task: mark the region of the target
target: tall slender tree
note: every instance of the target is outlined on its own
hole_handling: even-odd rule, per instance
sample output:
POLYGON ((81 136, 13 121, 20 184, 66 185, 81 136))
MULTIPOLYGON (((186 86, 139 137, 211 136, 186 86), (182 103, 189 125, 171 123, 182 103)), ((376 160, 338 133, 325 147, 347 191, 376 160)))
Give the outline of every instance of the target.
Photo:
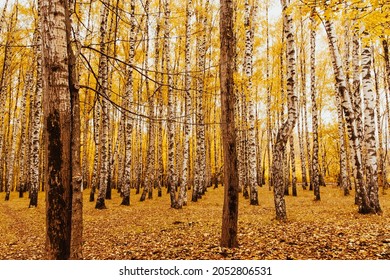
MULTIPOLYGON (((129 43, 129 47, 128 64, 124 98, 124 104, 126 109, 129 110, 131 109, 133 98, 134 93, 133 86, 134 81, 133 76, 133 64, 134 64, 136 36, 135 30, 136 26, 135 11, 135 0, 130 0, 130 26, 129 43)), ((123 180, 123 184, 122 189, 123 197, 121 205, 130 206, 130 193, 131 177, 132 155, 132 139, 133 121, 131 116, 125 111, 124 116, 125 144, 125 152, 123 180)))
POLYGON ((319 125, 318 122, 317 96, 316 85, 316 18, 315 20, 316 14, 314 7, 311 12, 310 19, 311 26, 310 33, 310 75, 311 91, 312 113, 313 144, 312 159, 312 172, 311 181, 312 187, 314 191, 315 200, 320 200, 320 185, 319 162, 319 146, 318 139, 319 135, 318 130, 319 125))
POLYGON ((370 212, 376 213, 380 213, 382 212, 379 201, 378 172, 377 149, 376 139, 375 110, 375 96, 371 73, 372 54, 368 30, 364 30, 362 42, 363 42, 362 53, 362 80, 364 100, 364 141, 365 149, 367 154, 365 163, 367 188, 370 207, 370 212))
POLYGON ((238 231, 238 202, 239 198, 238 193, 239 189, 238 182, 237 157, 236 150, 236 138, 234 124, 235 124, 234 115, 234 70, 235 44, 233 30, 234 30, 233 15, 233 10, 234 0, 220 0, 220 67, 219 74, 220 78, 221 100, 221 127, 223 143, 224 163, 224 201, 222 223, 221 246, 226 247, 238 247, 237 235, 238 231))
POLYGON ((287 62, 287 89, 288 111, 288 115, 286 120, 279 129, 273 149, 273 156, 272 171, 274 187, 274 198, 276 214, 276 219, 283 221, 287 219, 286 208, 284 196, 284 184, 283 171, 284 155, 287 143, 291 135, 297 119, 297 108, 298 102, 296 94, 294 90, 295 86, 295 68, 296 64, 295 59, 295 44, 292 17, 287 10, 289 4, 289 0, 281 0, 283 12, 283 18, 285 29, 284 37, 286 38, 287 62))
POLYGON ((208 22, 208 18, 207 13, 209 5, 209 0, 203 5, 203 0, 200 3, 201 7, 197 18, 200 24, 202 30, 197 41, 197 50, 198 54, 197 63, 198 68, 196 80, 196 152, 195 175, 194 187, 192 197, 192 201, 195 201, 203 195, 206 190, 206 152, 204 114, 203 101, 205 93, 205 64, 207 48, 206 50, 206 34, 208 22))
POLYGON ((95 207, 97 209, 106 209, 105 201, 108 179, 108 172, 109 156, 108 145, 109 121, 108 100, 107 102, 108 94, 108 66, 106 36, 107 30, 107 21, 109 12, 108 5, 108 0, 104 0, 102 3, 100 17, 100 36, 99 40, 100 52, 101 52, 99 60, 98 79, 97 91, 99 94, 98 100, 100 100, 102 121, 101 122, 102 130, 101 137, 99 141, 99 148, 101 151, 101 160, 99 174, 99 189, 98 196, 95 207))
POLYGON ((371 213, 373 210, 370 203, 366 186, 364 184, 362 159, 361 150, 361 144, 358 129, 356 116, 350 94, 348 91, 346 77, 343 67, 340 53, 336 43, 336 36, 333 24, 329 18, 325 18, 325 29, 327 34, 334 72, 337 85, 337 92, 341 100, 344 114, 347 124, 348 137, 352 144, 352 147, 354 151, 354 168, 356 176, 356 185, 358 209, 359 213, 371 213))
POLYGON ((41 104, 42 100, 43 82, 43 75, 42 62, 43 58, 42 49, 42 38, 41 31, 42 33, 41 22, 41 11, 38 7, 38 15, 37 28, 35 32, 35 49, 37 78, 35 91, 35 95, 33 98, 31 103, 34 107, 30 108, 31 112, 32 120, 30 128, 31 134, 31 142, 30 165, 29 167, 31 176, 30 181, 30 198, 29 207, 37 207, 38 203, 39 177, 40 147, 41 148, 40 142, 41 120, 42 105, 41 104))
POLYGON ((245 14, 244 18, 245 36, 245 54, 244 65, 246 78, 247 96, 248 100, 244 100, 248 103, 249 119, 248 144, 247 146, 248 150, 248 178, 250 189, 250 205, 259 205, 258 199, 257 184, 256 176, 257 172, 256 161, 256 150, 255 117, 255 105, 252 82, 253 68, 253 14, 255 10, 255 7, 250 5, 249 0, 245 0, 245 14))
POLYGON ((191 32, 192 4, 192 0, 187 0, 186 5, 186 25, 185 48, 185 109, 184 139, 183 148, 183 159, 182 170, 181 174, 182 176, 180 192, 179 194, 177 207, 181 208, 182 206, 187 204, 187 194, 186 194, 188 187, 188 172, 190 161, 189 163, 190 140, 191 108, 191 72, 190 74, 191 66, 191 32))

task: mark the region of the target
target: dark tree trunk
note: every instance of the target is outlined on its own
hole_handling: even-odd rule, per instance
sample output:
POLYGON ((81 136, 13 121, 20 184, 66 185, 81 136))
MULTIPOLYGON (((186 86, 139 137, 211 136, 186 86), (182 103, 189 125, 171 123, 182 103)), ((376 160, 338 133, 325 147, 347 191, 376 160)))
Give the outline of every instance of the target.
POLYGON ((68 43, 67 24, 70 23, 67 2, 55 0, 49 1, 45 0, 40 3, 39 8, 42 13, 42 30, 43 58, 44 125, 46 166, 45 175, 46 173, 46 250, 48 259, 69 259, 71 251, 71 230, 72 208, 72 156, 71 152, 72 134, 72 119, 71 100, 69 88, 69 72, 68 43))
POLYGON ((234 113, 234 81, 233 77, 234 69, 235 46, 233 30, 233 0, 221 0, 220 15, 220 74, 221 103, 222 119, 221 126, 223 143, 224 165, 224 200, 222 224, 221 246, 230 248, 238 246, 237 235, 238 206, 238 190, 239 192, 238 179, 235 126, 234 113))

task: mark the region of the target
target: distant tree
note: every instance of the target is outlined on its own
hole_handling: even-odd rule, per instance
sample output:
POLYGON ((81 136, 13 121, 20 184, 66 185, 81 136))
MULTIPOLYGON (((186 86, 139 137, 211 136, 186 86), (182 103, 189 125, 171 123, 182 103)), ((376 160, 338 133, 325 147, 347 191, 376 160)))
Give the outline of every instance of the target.
POLYGON ((39 179, 39 170, 40 154, 40 150, 42 146, 40 142, 41 122, 42 109, 43 81, 43 70, 42 59, 43 61, 42 44, 41 12, 38 8, 38 16, 37 29, 34 35, 34 41, 36 44, 35 49, 37 80, 35 90, 35 96, 30 96, 33 100, 29 102, 33 105, 30 109, 32 117, 30 127, 31 140, 30 157, 29 161, 30 177, 30 200, 29 207, 37 207, 38 203, 39 179))
POLYGON ((196 93, 196 150, 195 171, 194 186, 192 196, 192 201, 196 202, 206 191, 206 151, 205 128, 205 118, 203 101, 205 93, 205 74, 207 45, 206 44, 206 28, 208 24, 208 16, 207 16, 209 4, 209 0, 206 1, 203 7, 203 0, 199 2, 201 6, 197 17, 198 23, 202 30, 200 32, 196 42, 198 55, 197 62, 196 93))
POLYGON ((313 8, 310 15, 310 23, 311 27, 310 32, 310 81, 312 109, 312 118, 313 140, 313 146, 311 168, 311 178, 310 182, 313 189, 314 190, 315 200, 320 200, 320 184, 319 163, 318 152, 319 154, 318 131, 318 115, 317 102, 316 79, 316 58, 315 54, 316 48, 316 24, 315 15, 316 17, 315 9, 313 8))
POLYGON ((329 18, 325 18, 325 29, 327 34, 329 47, 331 54, 332 62, 337 88, 337 93, 341 99, 343 111, 346 119, 348 136, 354 152, 354 172, 356 180, 356 203, 358 206, 359 213, 370 213, 376 210, 370 205, 370 201, 367 189, 364 183, 362 155, 361 148, 361 142, 359 126, 359 118, 356 114, 356 110, 355 106, 352 102, 351 93, 348 91, 345 71, 343 67, 340 53, 337 44, 337 38, 336 36, 333 22, 329 18))
POLYGON ((190 140, 191 106, 191 78, 190 74, 191 60, 190 45, 191 47, 191 30, 192 4, 192 0, 187 0, 186 5, 186 25, 185 48, 185 109, 184 139, 183 148, 183 161, 181 175, 182 175, 181 184, 179 195, 177 203, 177 208, 181 208, 182 206, 187 204, 187 191, 189 183, 188 177, 189 173, 189 169, 190 161, 189 163, 190 140))

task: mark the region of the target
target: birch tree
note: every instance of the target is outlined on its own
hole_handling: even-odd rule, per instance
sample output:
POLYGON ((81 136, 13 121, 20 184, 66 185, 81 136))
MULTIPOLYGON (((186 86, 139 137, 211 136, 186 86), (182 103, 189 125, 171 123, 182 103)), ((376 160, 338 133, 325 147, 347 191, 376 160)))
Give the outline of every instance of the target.
MULTIPOLYGON (((148 198, 151 199, 152 198, 153 184, 154 179, 153 174, 154 174, 155 156, 155 139, 154 116, 154 94, 150 97, 150 91, 149 80, 147 77, 145 80, 145 89, 148 102, 149 111, 148 114, 148 133, 147 156, 146 171, 145 182, 145 186, 140 199, 141 201, 145 200, 146 195, 148 192, 148 198)), ((146 0, 144 7, 146 16, 144 38, 145 36, 145 50, 144 67, 146 76, 148 76, 149 62, 149 28, 150 20, 149 22, 150 5, 149 0, 146 0)))
POLYGON ((310 75, 311 91, 312 113, 313 144, 312 159, 312 171, 311 182, 314 192, 315 200, 320 200, 320 190, 319 157, 318 128, 318 114, 317 103, 316 80, 316 58, 315 54, 316 50, 316 22, 315 18, 316 14, 314 7, 311 12, 310 19, 311 26, 310 35, 310 75))
POLYGON ((174 124, 175 110, 175 106, 173 92, 173 79, 171 69, 170 42, 170 24, 169 20, 170 14, 170 10, 169 1, 165 0, 164 6, 165 10, 164 16, 165 16, 164 46, 164 52, 166 67, 167 76, 168 98, 168 119, 167 123, 168 143, 168 187, 170 195, 171 205, 172 209, 177 207, 177 202, 175 190, 176 179, 175 164, 175 155, 174 151, 175 145, 175 128, 174 124))
POLYGON ((192 0, 187 0, 186 5, 186 25, 185 48, 185 109, 184 114, 185 114, 183 151, 182 178, 181 184, 180 191, 177 204, 177 208, 181 208, 182 206, 187 204, 187 191, 189 183, 188 176, 189 172, 189 167, 190 135, 191 113, 192 106, 191 99, 191 77, 190 73, 191 67, 191 35, 192 27, 191 23, 192 11, 192 0))
POLYGON ((331 52, 332 63, 339 96, 342 102, 343 111, 346 119, 349 140, 351 141, 354 152, 354 165, 356 177, 357 204, 359 213, 369 213, 373 211, 369 200, 368 193, 363 181, 363 171, 361 149, 361 144, 357 125, 357 121, 350 94, 348 91, 346 77, 342 64, 341 56, 336 43, 336 37, 333 24, 329 18, 325 18, 325 29, 327 34, 330 52, 331 52))
POLYGON ((99 141, 99 147, 101 151, 101 161, 99 173, 99 192, 95 207, 97 209, 106 209, 105 201, 108 179, 108 165, 109 161, 108 142, 109 124, 108 113, 109 115, 107 102, 108 79, 107 56, 106 34, 108 13, 109 13, 107 0, 104 0, 101 7, 100 20, 100 36, 99 40, 100 52, 98 75, 98 81, 97 92, 101 95, 97 98, 101 103, 102 130, 101 137, 99 141))
POLYGON ((287 10, 289 4, 289 0, 281 0, 283 12, 283 18, 285 29, 284 37, 286 38, 287 62, 287 85, 288 115, 286 120, 279 129, 273 149, 273 154, 272 171, 274 187, 274 199, 276 214, 276 219, 283 221, 287 219, 286 208, 284 194, 283 161, 286 145, 291 135, 297 119, 297 97, 294 90, 295 84, 295 68, 296 64, 295 59, 295 53, 294 38, 292 17, 287 10))
POLYGON ((204 114, 203 102, 204 94, 204 86, 206 50, 206 28, 208 23, 207 12, 209 4, 209 0, 206 0, 205 6, 203 8, 203 1, 200 2, 201 7, 197 18, 200 24, 199 24, 202 30, 197 41, 197 50, 198 54, 197 63, 198 68, 196 80, 196 148, 195 179, 192 197, 192 201, 197 201, 204 194, 206 187, 206 154, 205 137, 204 114))
POLYGON ((31 144, 30 164, 29 168, 31 173, 30 184, 30 200, 29 207, 37 207, 38 203, 39 177, 39 171, 40 151, 41 147, 40 142, 41 120, 43 85, 43 76, 42 61, 43 57, 42 48, 42 37, 41 18, 40 9, 38 9, 38 18, 35 43, 36 43, 35 51, 36 59, 37 79, 35 91, 35 95, 32 102, 33 107, 30 108, 32 117, 31 128, 31 144))
MULTIPOLYGON (((133 86, 134 81, 133 78, 133 69, 132 65, 134 65, 135 47, 136 34, 135 31, 136 24, 135 19, 135 0, 130 0, 130 24, 129 47, 128 63, 127 72, 126 83, 125 87, 124 104, 126 109, 130 111, 132 103, 134 93, 133 86)), ((130 194, 131 176, 132 154, 132 138, 133 122, 132 118, 128 113, 124 113, 125 144, 125 157, 124 164, 125 164, 123 176, 124 176, 122 189, 123 197, 121 204, 126 206, 130 205, 130 194)))
POLYGON ((377 153, 375 115, 375 96, 371 73, 372 54, 371 49, 368 31, 364 29, 362 43, 363 41, 362 54, 362 81, 364 100, 364 143, 367 156, 365 163, 368 196, 369 202, 370 212, 376 213, 380 213, 382 212, 379 201, 378 171, 377 153))
POLYGON ((256 8, 250 5, 249 0, 245 0, 245 14, 244 18, 245 36, 245 55, 244 64, 246 79, 247 94, 248 100, 249 121, 248 144, 248 177, 250 189, 250 205, 259 205, 256 178, 257 171, 256 162, 256 145, 255 122, 255 106, 253 98, 252 86, 253 64, 253 18, 253 14, 256 8))

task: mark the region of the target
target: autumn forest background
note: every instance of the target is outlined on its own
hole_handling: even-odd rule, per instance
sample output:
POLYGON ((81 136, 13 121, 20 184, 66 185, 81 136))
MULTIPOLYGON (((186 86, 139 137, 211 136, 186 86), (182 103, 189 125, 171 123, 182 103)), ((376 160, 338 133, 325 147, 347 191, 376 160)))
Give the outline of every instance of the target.
POLYGON ((0 241, 0 259, 390 259, 390 202, 388 193, 390 128, 390 62, 389 57, 390 3, 386 0, 337 1, 333 0, 223 0, 219 1, 199 0, 173 1, 160 0, 2 0, 0 7, 0 241))

